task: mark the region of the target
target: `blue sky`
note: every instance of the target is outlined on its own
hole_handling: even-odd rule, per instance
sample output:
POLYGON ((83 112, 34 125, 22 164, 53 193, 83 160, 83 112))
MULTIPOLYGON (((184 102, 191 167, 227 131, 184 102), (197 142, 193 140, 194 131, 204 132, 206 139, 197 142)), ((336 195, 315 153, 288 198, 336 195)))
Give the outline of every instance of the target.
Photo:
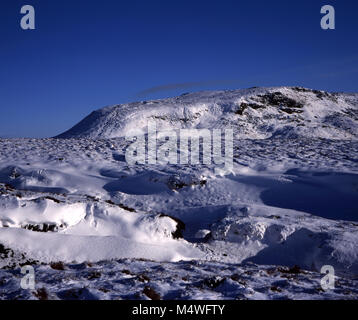
POLYGON ((285 1, 275 0, 250 1, 168 0, 164 1, 80 0, 1 0, 0 8, 0 137, 50 137, 67 130, 93 110, 104 106, 139 100, 145 100, 173 96, 190 91, 242 88, 256 86, 296 85, 334 91, 357 91, 358 75, 358 0, 317 0, 285 1), (334 5, 336 12, 336 30, 323 31, 320 27, 320 7, 326 4, 334 5), (23 31, 20 27, 20 7, 26 4, 34 5, 36 13, 36 30, 23 31))

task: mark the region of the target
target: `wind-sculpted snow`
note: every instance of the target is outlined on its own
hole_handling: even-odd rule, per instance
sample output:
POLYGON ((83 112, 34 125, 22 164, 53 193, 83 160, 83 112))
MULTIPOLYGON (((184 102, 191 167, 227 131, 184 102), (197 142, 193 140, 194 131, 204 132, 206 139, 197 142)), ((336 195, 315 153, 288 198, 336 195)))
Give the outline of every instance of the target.
POLYGON ((71 129, 57 137, 62 138, 111 138, 128 136, 135 132, 146 132, 147 121, 156 120, 158 130, 192 128, 232 128, 237 138, 261 139, 275 136, 286 137, 302 137, 336 139, 358 139, 357 125, 358 117, 358 95, 354 94, 332 93, 296 87, 279 87, 277 88, 256 88, 241 90, 203 92, 187 94, 174 98, 159 100, 138 102, 107 107, 93 112, 71 129))
POLYGON ((355 280, 358 275, 358 184, 357 94, 334 94, 301 88, 281 88, 263 89, 255 88, 247 90, 195 93, 166 100, 136 103, 106 108, 95 112, 60 138, 42 139, 0 139, 0 269, 0 279, 9 278, 0 297, 67 299, 74 298, 148 298, 147 294, 165 299, 192 298, 224 299, 229 298, 357 298, 355 280), (218 174, 214 164, 129 164, 126 160, 126 151, 131 142, 123 137, 133 129, 144 132, 148 120, 156 120, 158 129, 203 128, 234 128, 233 168, 229 174, 218 174), (40 279, 36 291, 23 293, 17 285, 19 266, 33 264, 40 279), (318 286, 321 268, 330 264, 340 278, 334 292, 324 292, 318 286), (160 269, 166 280, 160 282, 156 274, 148 279, 142 276, 146 266, 160 269), (59 283, 61 271, 74 281, 59 283), (110 273, 113 267, 121 274, 110 273))
POLYGON ((129 167, 123 159, 126 142, 122 139, 100 140, 33 140, 23 139, 1 140, 0 176, 1 182, 0 243, 25 253, 34 260, 93 261, 114 258, 147 258, 159 260, 171 260, 201 258, 238 263, 248 259, 268 264, 299 265, 308 269, 318 270, 325 263, 333 264, 341 274, 357 274, 357 210, 358 176, 356 159, 358 143, 350 141, 312 140, 287 140, 278 138, 266 140, 243 140, 236 145, 234 174, 218 177, 209 165, 137 166, 129 167), (184 241, 172 238, 179 223, 171 218, 178 219, 185 225, 184 241))

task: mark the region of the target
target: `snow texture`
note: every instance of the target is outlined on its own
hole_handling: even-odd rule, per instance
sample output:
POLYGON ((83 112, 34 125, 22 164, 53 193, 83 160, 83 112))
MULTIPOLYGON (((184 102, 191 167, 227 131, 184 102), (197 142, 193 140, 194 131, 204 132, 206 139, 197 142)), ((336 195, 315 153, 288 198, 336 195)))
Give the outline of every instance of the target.
POLYGON ((358 94, 331 93, 295 87, 281 87, 183 94, 176 98, 119 105, 95 111, 71 129, 55 138, 43 139, 0 139, 0 269, 0 299, 145 299, 149 298, 180 299, 357 299, 358 255, 358 94), (214 169, 215 165, 127 165, 124 152, 130 143, 124 137, 132 131, 145 133, 149 120, 156 120, 158 130, 189 128, 234 129, 234 166, 231 175, 218 175, 214 169), (36 272, 36 289, 27 291, 20 288, 20 265, 34 264, 36 272), (323 291, 320 287, 320 268, 325 265, 333 265, 337 276, 335 290, 323 291))

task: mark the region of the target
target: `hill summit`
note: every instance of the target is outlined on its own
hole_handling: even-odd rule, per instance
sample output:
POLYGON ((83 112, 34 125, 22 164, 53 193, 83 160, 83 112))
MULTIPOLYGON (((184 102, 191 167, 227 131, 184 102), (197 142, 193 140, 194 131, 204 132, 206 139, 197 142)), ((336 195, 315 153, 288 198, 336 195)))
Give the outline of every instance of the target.
POLYGON ((93 112, 69 130, 57 136, 56 138, 80 138, 101 139, 123 137, 132 132, 145 131, 149 120, 156 121, 158 130, 193 128, 205 128, 209 129, 232 128, 236 138, 251 139, 263 139, 273 137, 280 137, 291 138, 298 137, 357 140, 358 136, 357 124, 358 120, 358 94, 348 93, 334 93, 297 87, 255 88, 223 91, 207 91, 183 94, 177 97, 150 101, 143 101, 106 107, 93 112))

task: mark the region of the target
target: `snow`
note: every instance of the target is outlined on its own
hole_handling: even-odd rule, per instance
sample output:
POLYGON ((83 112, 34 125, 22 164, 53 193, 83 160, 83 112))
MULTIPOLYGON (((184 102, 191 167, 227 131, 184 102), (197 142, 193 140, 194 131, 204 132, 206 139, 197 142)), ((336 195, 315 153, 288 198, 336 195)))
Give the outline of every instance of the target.
POLYGON ((357 94, 329 93, 301 88, 281 87, 185 94, 176 98, 127 104, 97 110, 73 128, 56 138, 42 139, 0 139, 0 268, 1 298, 38 299, 38 293, 19 289, 20 265, 31 263, 35 265, 38 291, 43 287, 51 299, 80 298, 110 299, 145 298, 144 287, 148 284, 165 299, 292 299, 325 299, 356 298, 358 267, 358 169, 357 94), (202 128, 233 128, 235 136, 233 168, 231 174, 219 175, 212 164, 186 165, 139 164, 128 166, 124 152, 130 143, 124 138, 132 129, 145 133, 147 120, 155 120, 159 129, 202 128), (321 291, 319 282, 322 265, 332 265, 339 279, 337 288, 330 292, 321 291), (304 270, 296 275, 284 272, 295 265, 304 270), (65 270, 59 271, 51 268, 51 263, 61 261, 65 270), (149 270, 153 270, 148 281, 137 280, 149 270), (97 272, 101 276, 87 279, 97 272))
POLYGON ((222 300, 235 299, 248 300, 293 299, 297 300, 310 299, 356 299, 358 295, 358 285, 357 280, 349 280, 337 277, 335 289, 323 291, 320 284, 321 277, 319 273, 273 266, 250 264, 227 264, 219 262, 194 261, 167 263, 144 260, 121 259, 114 261, 105 261, 97 263, 67 264, 57 266, 43 265, 35 266, 36 284, 36 290, 22 290, 19 285, 22 275, 19 270, 0 270, 0 299, 34 299, 92 300, 103 299, 124 300, 128 299, 135 300, 141 299, 150 300, 153 295, 147 295, 150 290, 156 294, 158 298, 174 300, 213 299, 222 300))
POLYGON ((275 136, 286 137, 294 137, 298 136, 331 139, 357 139, 358 135, 356 123, 357 115, 357 94, 332 93, 295 87, 279 87, 277 88, 254 88, 241 90, 202 92, 187 94, 178 97, 160 100, 136 102, 108 107, 94 111, 79 123, 58 137, 63 138, 110 138, 123 137, 129 132, 146 132, 148 120, 155 120, 159 131, 167 129, 202 128, 234 128, 237 138, 262 139, 275 136))

